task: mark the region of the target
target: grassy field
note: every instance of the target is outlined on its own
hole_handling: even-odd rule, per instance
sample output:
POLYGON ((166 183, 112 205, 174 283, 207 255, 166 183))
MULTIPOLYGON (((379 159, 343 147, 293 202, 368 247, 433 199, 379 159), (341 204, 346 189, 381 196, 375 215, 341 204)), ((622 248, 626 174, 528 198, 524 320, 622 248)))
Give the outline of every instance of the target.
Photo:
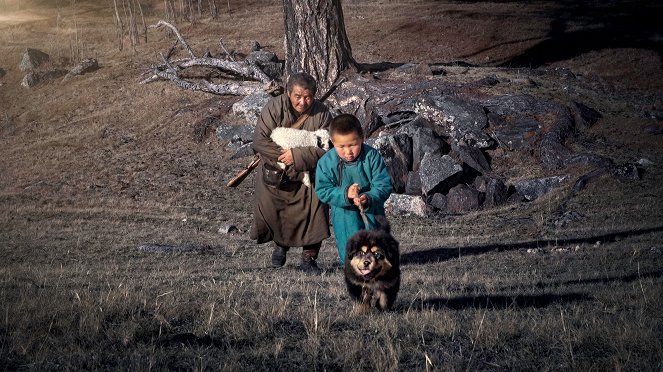
MULTIPOLYGON (((662 108, 660 58, 650 50, 623 48, 595 51, 550 66, 571 68, 578 76, 576 87, 524 69, 508 71, 486 67, 466 68, 443 79, 476 79, 497 74, 501 82, 487 94, 528 93, 584 102, 605 116, 570 147, 588 143, 591 150, 622 163, 648 159, 640 181, 624 183, 607 174, 593 181, 567 206, 580 217, 564 228, 553 225, 558 206, 573 188, 573 176, 561 188, 532 203, 513 204, 459 216, 391 217, 392 229, 401 246, 402 286, 393 312, 355 315, 338 266, 333 238, 324 242, 319 262, 325 273, 308 277, 299 270, 299 250, 292 250, 283 269, 269 269, 271 245, 257 245, 247 238, 253 197, 252 177, 236 189, 226 189, 223 184, 245 164, 228 160, 231 152, 211 135, 199 143, 195 138, 196 122, 210 114, 225 116, 238 97, 214 97, 181 90, 164 82, 138 86, 142 72, 173 44, 171 35, 149 32, 149 42, 118 51, 111 6, 94 0, 74 2, 54 8, 28 8, 7 0, 0 7, 0 83, 0 370, 417 370, 572 370, 660 371, 663 367, 663 160, 660 135, 646 134, 645 129, 661 125, 642 112, 662 108), (23 48, 38 47, 66 61, 73 41, 77 51, 98 59, 101 69, 86 75, 25 90, 18 66, 23 48), (164 253, 142 251, 140 245, 154 243, 181 247, 179 251, 164 253), (222 235, 220 225, 234 223, 240 231, 222 235), (535 86, 517 86, 516 77, 536 80, 535 86), (628 61, 628 69, 615 60, 628 61)), ((451 62, 466 54, 468 62, 505 61, 545 36, 558 2, 375 2, 348 1, 344 6, 347 27, 356 57, 363 62, 397 61, 451 62), (508 30, 521 31, 513 42, 508 30)), ((231 13, 179 27, 199 52, 211 44, 217 54, 219 34, 228 48, 247 51, 254 39, 282 56, 282 19, 272 16, 282 10, 280 1, 230 3, 231 13)), ((495 171, 515 180, 545 174, 543 169, 495 160, 495 171)), ((161 1, 145 7, 149 24, 159 19, 161 1)), ((581 166, 564 170, 575 177, 589 171, 581 166)))
POLYGON ((575 239, 520 241, 511 230, 496 242, 494 233, 477 231, 477 223, 507 226, 518 231, 524 218, 504 222, 504 213, 460 217, 437 222, 408 218, 392 219, 402 250, 403 285, 393 313, 354 315, 331 244, 324 244, 320 261, 326 272, 320 276, 306 276, 298 270, 298 252, 291 252, 287 266, 278 270, 268 268, 268 250, 247 240, 242 234, 218 235, 210 225, 190 217, 183 223, 173 211, 122 213, 116 210, 70 209, 18 209, 0 219, 3 262, 0 286, 2 367, 6 369, 202 369, 431 370, 659 370, 661 365, 662 298, 661 227, 612 235, 608 231, 574 235, 575 239), (138 251, 136 243, 157 240, 194 244, 201 249, 192 252, 156 253, 138 251))

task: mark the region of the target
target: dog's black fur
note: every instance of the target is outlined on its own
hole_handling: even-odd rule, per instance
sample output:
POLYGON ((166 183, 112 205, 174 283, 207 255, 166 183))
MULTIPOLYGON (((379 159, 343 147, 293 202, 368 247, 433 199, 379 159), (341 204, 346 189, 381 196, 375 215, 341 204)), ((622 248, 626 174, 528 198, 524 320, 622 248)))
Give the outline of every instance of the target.
POLYGON ((385 217, 378 217, 379 228, 374 230, 360 230, 349 239, 346 246, 345 270, 345 281, 350 295, 357 303, 357 309, 361 312, 367 312, 372 307, 382 310, 389 310, 393 305, 400 287, 400 265, 399 244, 391 234, 390 225, 385 217))

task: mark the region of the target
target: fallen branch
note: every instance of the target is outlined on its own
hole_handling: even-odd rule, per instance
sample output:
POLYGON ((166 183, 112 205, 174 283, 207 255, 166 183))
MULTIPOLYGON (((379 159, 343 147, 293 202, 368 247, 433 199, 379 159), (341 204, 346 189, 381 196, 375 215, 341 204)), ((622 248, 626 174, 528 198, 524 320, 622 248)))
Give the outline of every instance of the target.
MULTIPOLYGON (((279 88, 275 81, 270 77, 254 63, 223 59, 211 57, 207 52, 204 57, 197 57, 190 46, 175 26, 161 19, 157 24, 149 27, 154 28, 168 27, 175 34, 177 41, 187 52, 190 57, 174 61, 170 59, 174 47, 165 55, 161 54, 163 64, 153 66, 148 72, 149 76, 140 81, 140 85, 162 80, 170 80, 183 89, 206 92, 221 95, 246 95, 262 91, 271 93, 279 88), (188 80, 180 76, 179 72, 194 67, 203 67, 217 69, 227 74, 248 80, 256 81, 265 84, 261 88, 255 84, 242 82, 237 82, 221 84, 217 84, 207 80, 196 81, 188 80)), ((228 57, 233 59, 224 47, 228 57)))

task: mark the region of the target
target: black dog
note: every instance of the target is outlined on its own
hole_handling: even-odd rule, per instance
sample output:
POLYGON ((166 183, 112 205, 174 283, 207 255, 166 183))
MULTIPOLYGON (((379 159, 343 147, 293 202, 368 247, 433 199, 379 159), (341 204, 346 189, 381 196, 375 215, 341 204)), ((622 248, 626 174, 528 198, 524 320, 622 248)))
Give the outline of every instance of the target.
POLYGON ((399 244, 390 233, 390 226, 386 218, 382 217, 377 220, 380 225, 379 229, 373 230, 360 230, 349 239, 346 247, 345 270, 345 280, 350 295, 357 303, 356 309, 360 312, 368 312, 372 306, 380 310, 388 310, 392 307, 400 287, 399 244))

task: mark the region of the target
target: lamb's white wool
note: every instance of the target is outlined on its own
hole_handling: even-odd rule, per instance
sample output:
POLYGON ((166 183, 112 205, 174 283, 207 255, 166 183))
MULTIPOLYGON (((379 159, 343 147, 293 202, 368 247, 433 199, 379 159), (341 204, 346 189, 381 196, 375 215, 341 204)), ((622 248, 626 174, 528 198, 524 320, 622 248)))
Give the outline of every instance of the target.
MULTIPOLYGON (((325 150, 329 150, 330 137, 328 131, 325 129, 320 129, 313 131, 302 130, 293 128, 277 127, 272 132, 270 136, 273 141, 282 148, 287 149, 302 147, 311 147, 309 146, 319 147, 325 150)), ((310 179, 309 172, 304 172, 302 183, 309 188, 311 184, 310 179)), ((279 162, 278 164, 281 168, 285 169, 285 164, 279 162)))

